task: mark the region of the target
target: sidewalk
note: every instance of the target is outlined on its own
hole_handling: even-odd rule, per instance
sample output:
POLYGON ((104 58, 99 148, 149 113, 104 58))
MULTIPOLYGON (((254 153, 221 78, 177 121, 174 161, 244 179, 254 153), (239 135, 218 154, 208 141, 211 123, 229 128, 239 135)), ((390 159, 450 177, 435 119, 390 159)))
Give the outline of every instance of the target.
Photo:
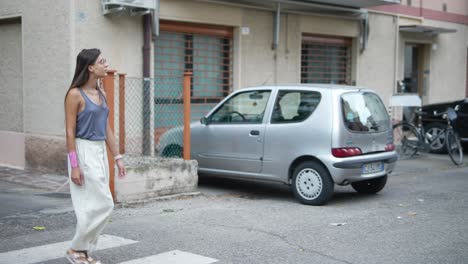
MULTIPOLYGON (((41 189, 51 192, 62 192, 69 193, 68 178, 66 175, 47 174, 36 171, 28 170, 21 170, 4 167, 0 167, 0 185, 2 180, 4 181, 41 189)), ((463 168, 468 171, 468 159, 465 155, 465 162, 463 166, 455 166, 451 161, 448 155, 422 154, 417 157, 405 160, 398 161, 395 170, 392 175, 410 174, 432 172, 435 170, 446 170, 463 168)), ((204 192, 208 190, 203 186, 200 191, 204 192)))
POLYGON ((68 178, 66 175, 48 174, 42 173, 38 171, 28 170, 22 170, 5 167, 0 167, 0 185, 2 180, 3 181, 20 184, 25 186, 32 187, 45 190, 51 192, 62 192, 69 193, 68 178))

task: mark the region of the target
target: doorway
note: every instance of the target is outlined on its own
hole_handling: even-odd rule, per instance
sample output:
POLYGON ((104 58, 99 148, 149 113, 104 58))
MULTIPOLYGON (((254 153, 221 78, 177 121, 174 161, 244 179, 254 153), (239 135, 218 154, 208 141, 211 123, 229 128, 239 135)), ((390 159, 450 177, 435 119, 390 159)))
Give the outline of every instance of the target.
POLYGON ((406 43, 405 47, 404 60, 404 75, 402 93, 415 93, 422 97, 423 85, 423 77, 424 55, 424 47, 422 44, 406 43))

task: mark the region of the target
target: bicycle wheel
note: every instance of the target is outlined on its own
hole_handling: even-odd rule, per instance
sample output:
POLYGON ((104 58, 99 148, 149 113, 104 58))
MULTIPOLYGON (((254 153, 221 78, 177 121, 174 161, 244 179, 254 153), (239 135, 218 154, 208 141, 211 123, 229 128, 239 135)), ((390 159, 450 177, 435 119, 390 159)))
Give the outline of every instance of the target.
POLYGON ((393 127, 394 145, 395 143, 396 150, 400 157, 401 158, 406 158, 414 156, 418 151, 421 145, 420 136, 417 128, 413 125, 405 122, 394 125, 393 127))
POLYGON ((452 161, 455 165, 461 165, 463 162, 463 151, 460 140, 458 136, 452 129, 448 129, 446 132, 446 138, 445 140, 448 153, 452 161))

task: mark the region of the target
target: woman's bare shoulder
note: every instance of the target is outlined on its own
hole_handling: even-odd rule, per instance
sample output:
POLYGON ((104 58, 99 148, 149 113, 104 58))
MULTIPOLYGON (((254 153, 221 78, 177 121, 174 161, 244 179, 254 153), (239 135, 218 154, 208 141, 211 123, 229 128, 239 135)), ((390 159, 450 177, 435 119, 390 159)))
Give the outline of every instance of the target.
POLYGON ((67 96, 67 100, 69 97, 69 99, 78 100, 81 98, 81 94, 79 90, 79 88, 75 87, 71 88, 70 87, 70 91, 69 89, 67 96))

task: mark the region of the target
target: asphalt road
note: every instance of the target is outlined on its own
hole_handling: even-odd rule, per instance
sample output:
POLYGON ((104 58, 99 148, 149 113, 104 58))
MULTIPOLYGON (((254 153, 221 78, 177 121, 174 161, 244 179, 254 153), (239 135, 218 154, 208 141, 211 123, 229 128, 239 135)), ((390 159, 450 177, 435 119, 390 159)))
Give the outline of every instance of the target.
MULTIPOLYGON (((332 200, 325 206, 317 207, 301 205, 295 201, 287 186, 271 184, 215 179, 201 179, 200 186, 201 196, 154 202, 129 208, 120 208, 115 211, 111 222, 104 233, 132 240, 137 243, 96 251, 96 255, 105 263, 119 263, 174 250, 179 250, 215 259, 220 263, 252 264, 259 263, 468 263, 468 167, 455 168, 445 156, 431 156, 420 160, 401 161, 382 192, 376 195, 364 195, 354 192, 351 187, 338 187, 332 200)), ((70 240, 73 235, 75 222, 69 198, 38 195, 39 191, 0 182, 2 207, 0 211, 0 263, 2 263, 2 253, 70 240), (45 226, 45 231, 35 231, 32 226, 45 226)), ((39 263, 67 263, 64 258, 48 259, 39 263)))

